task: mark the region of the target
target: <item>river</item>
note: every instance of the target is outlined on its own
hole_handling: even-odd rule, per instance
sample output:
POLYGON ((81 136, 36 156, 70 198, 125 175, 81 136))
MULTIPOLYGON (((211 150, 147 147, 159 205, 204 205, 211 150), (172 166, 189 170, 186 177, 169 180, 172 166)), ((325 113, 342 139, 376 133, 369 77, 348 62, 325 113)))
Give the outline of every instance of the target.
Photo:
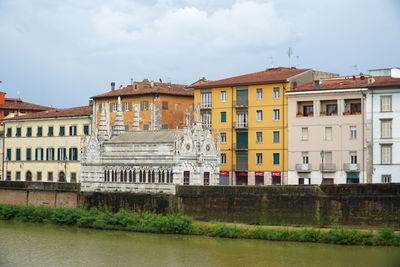
POLYGON ((382 266, 386 267, 395 266, 400 266, 400 249, 393 247, 367 247, 285 242, 276 242, 257 240, 237 240, 196 236, 167 235, 85 229, 64 226, 0 221, 0 266, 166 266, 267 266, 382 266))

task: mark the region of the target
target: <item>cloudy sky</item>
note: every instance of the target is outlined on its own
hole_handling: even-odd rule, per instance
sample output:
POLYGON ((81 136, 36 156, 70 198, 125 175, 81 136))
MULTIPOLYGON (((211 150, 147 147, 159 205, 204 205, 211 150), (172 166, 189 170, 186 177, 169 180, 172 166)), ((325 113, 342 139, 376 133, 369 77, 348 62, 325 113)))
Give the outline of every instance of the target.
POLYGON ((0 81, 0 90, 6 92, 8 97, 22 97, 25 101, 57 107, 69 107, 87 104, 89 97, 109 90, 111 81, 115 81, 117 85, 129 83, 131 78, 141 80, 145 78, 189 84, 204 76, 212 80, 261 70, 273 66, 289 66, 287 51, 290 46, 294 53, 291 64, 298 67, 338 73, 344 75, 362 72, 366 73, 368 69, 400 66, 400 5, 398 0, 154 0, 0 0, 0 81))

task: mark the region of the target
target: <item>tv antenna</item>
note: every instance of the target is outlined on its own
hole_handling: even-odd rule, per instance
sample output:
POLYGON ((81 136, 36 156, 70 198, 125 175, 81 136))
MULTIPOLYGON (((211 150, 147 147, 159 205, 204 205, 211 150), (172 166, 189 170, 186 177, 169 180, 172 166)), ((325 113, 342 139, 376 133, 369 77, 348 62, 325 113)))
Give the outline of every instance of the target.
POLYGON ((358 71, 358 65, 356 64, 352 66, 353 69, 356 74, 358 71))
POLYGON ((269 57, 270 61, 270 68, 273 68, 274 66, 274 60, 272 56, 269 57))

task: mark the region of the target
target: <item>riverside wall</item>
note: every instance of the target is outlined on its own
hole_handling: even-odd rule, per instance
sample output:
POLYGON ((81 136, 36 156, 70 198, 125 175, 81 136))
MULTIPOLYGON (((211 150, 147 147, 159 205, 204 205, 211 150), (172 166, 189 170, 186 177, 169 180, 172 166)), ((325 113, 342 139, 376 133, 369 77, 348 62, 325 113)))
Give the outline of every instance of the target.
POLYGON ((196 220, 209 221, 214 220, 218 221, 253 224, 273 225, 324 226, 344 225, 359 226, 375 226, 379 227, 385 225, 400 228, 400 184, 365 184, 277 186, 177 186, 176 195, 116 192, 80 192, 79 184, 62 183, 12 182, 0 181, 0 203, 43 205, 58 207, 62 206, 92 208, 105 208, 115 212, 121 209, 147 211, 159 213, 181 213, 192 217, 196 220))

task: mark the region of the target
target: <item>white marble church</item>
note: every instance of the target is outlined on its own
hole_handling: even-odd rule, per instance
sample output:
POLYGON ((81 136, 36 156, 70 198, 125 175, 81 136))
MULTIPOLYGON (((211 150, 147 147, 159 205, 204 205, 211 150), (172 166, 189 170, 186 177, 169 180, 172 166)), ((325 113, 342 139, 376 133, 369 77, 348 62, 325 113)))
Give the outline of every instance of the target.
MULTIPOLYGON (((98 128, 93 127, 92 135, 86 147, 83 148, 81 166, 81 191, 110 191, 167 193, 175 194, 175 185, 219 185, 219 140, 213 140, 212 136, 208 130, 203 130, 197 110, 195 117, 195 122, 191 123, 186 118, 185 129, 167 130, 141 131, 134 129, 127 132, 123 120, 123 115, 121 102, 119 98, 115 124, 111 126, 105 112, 107 107, 101 107, 101 116, 98 128)), ((138 125, 139 116, 135 115, 133 124, 138 125)), ((94 120, 93 126, 97 124, 94 120)))

